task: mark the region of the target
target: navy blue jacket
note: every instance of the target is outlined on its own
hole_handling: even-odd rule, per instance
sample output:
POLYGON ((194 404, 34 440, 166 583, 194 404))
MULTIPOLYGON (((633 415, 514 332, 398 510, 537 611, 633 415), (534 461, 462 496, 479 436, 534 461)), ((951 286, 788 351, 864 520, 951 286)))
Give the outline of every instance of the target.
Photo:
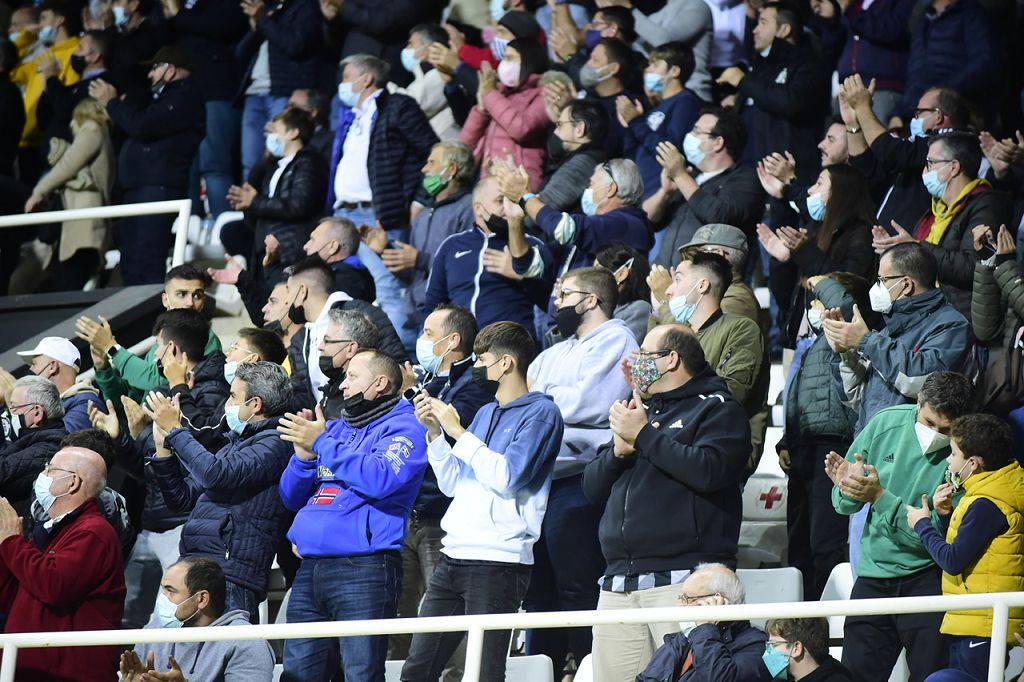
POLYGON ((907 82, 899 112, 909 121, 921 96, 929 87, 943 86, 950 87, 969 98, 978 99, 986 94, 998 80, 1000 67, 1000 39, 994 30, 988 13, 977 0, 958 0, 939 16, 930 8, 919 21, 912 34, 907 73, 907 82))
MULTIPOLYGON (((435 376, 425 383, 423 387, 430 395, 452 405, 459 415, 462 426, 468 429, 480 408, 496 399, 494 395, 486 391, 472 379, 472 366, 475 360, 471 357, 453 364, 448 376, 435 376)), ((452 499, 440 492, 432 467, 427 467, 419 493, 413 505, 412 513, 414 518, 439 521, 450 505, 452 499)))
MULTIPOLYGON (((373 197, 372 202, 376 217, 386 229, 409 227, 409 208, 413 199, 420 199, 424 205, 430 202, 421 184, 422 176, 421 169, 425 163, 434 144, 439 141, 426 116, 415 100, 405 95, 388 93, 385 89, 377 97, 367 161, 367 169, 373 197)), ((354 110, 341 106, 338 115, 338 125, 332 152, 327 211, 333 213, 335 175, 349 129, 355 118, 354 110)))
MULTIPOLYGON (((557 245, 564 252, 557 265, 559 273, 592 265, 597 253, 610 243, 617 241, 625 243, 640 253, 647 254, 654 245, 653 230, 645 212, 639 206, 625 206, 605 214, 592 216, 564 213, 546 206, 538 213, 535 223, 548 238, 555 241, 556 245, 548 245, 553 250, 557 245), (570 228, 574 237, 563 245, 555 238, 556 229, 561 225, 570 228)), ((526 256, 515 259, 516 270, 522 275, 534 259, 533 248, 526 256)))
POLYGON ((902 91, 906 81, 907 54, 910 37, 909 25, 911 13, 915 4, 913 0, 875 0, 864 10, 864 0, 854 0, 841 15, 837 8, 837 16, 830 21, 817 20, 823 45, 830 53, 839 54, 838 71, 840 82, 858 72, 867 84, 874 78, 878 89, 902 91))
MULTIPOLYGON (((644 198, 652 195, 660 188, 660 176, 662 169, 656 158, 657 143, 668 141, 681 149, 685 134, 690 133, 699 116, 699 112, 706 103, 688 89, 676 95, 664 100, 650 112, 631 121, 624 137, 624 156, 635 161, 640 171, 644 186, 644 198)), ((617 120, 613 114, 612 121, 617 120)))
POLYGON ((92 428, 92 423, 88 416, 88 406, 93 403, 104 415, 107 411, 104 402, 94 390, 82 390, 61 400, 64 411, 64 423, 66 430, 70 433, 76 431, 92 428))
POLYGON ((278 492, 280 478, 294 450, 291 444, 281 439, 277 431, 278 417, 245 426, 241 436, 230 432, 227 445, 213 455, 185 428, 177 428, 167 435, 166 444, 177 457, 151 458, 149 462, 166 503, 171 509, 183 513, 191 512, 182 530, 180 550, 182 556, 201 556, 215 560, 221 565, 228 581, 255 592, 260 602, 265 597, 269 572, 287 511, 281 502, 278 492))
POLYGON ((280 481, 280 495, 286 507, 298 513, 287 535, 302 557, 342 557, 401 550, 404 545, 406 522, 427 466, 425 430, 415 417, 412 404, 401 399, 391 411, 360 429, 354 428, 343 419, 328 421, 326 430, 312 445, 318 459, 307 461, 293 455, 280 481))
POLYGON ((184 190, 188 185, 189 173, 199 145, 205 133, 205 105, 198 89, 190 78, 171 82, 141 110, 116 98, 107 104, 107 111, 111 119, 127 136, 119 154, 118 179, 123 190, 149 186, 163 186, 184 190))
POLYGON ((267 13, 257 22, 256 29, 249 32, 236 48, 236 54, 240 64, 248 64, 245 76, 241 81, 241 96, 249 85, 253 68, 263 41, 267 40, 271 85, 270 96, 288 98, 295 89, 316 87, 319 66, 317 57, 322 35, 321 27, 322 19, 316 0, 281 0, 269 7, 267 13))
POLYGON ((726 624, 723 629, 713 624, 702 624, 691 631, 689 637, 680 633, 667 635, 662 646, 658 648, 645 670, 636 677, 636 682, 717 682, 724 680, 734 680, 738 682, 769 682, 773 679, 762 660, 768 635, 745 620, 726 624), (677 674, 691 650, 693 653, 693 665, 681 678, 677 674))
POLYGON ((508 242, 493 235, 485 235, 477 225, 468 230, 452 235, 441 244, 434 258, 425 296, 424 309, 431 312, 440 303, 454 303, 470 309, 481 328, 495 321, 507 320, 519 323, 530 330, 534 329, 533 306, 546 307, 554 279, 553 259, 539 240, 528 236, 528 241, 544 255, 544 263, 550 265, 540 278, 517 281, 486 270, 483 263, 483 254, 486 249, 504 250, 508 242))

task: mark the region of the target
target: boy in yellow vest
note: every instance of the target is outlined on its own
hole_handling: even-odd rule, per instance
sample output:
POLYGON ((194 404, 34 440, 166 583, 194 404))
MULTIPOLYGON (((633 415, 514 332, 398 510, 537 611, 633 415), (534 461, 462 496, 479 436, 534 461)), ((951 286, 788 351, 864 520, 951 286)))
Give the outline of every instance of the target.
MULTIPOLYGON (((932 524, 927 496, 922 496, 922 508, 907 505, 907 520, 935 562, 943 570, 942 583, 944 594, 1024 591, 1024 471, 1014 458, 1014 443, 1010 427, 998 417, 976 414, 958 418, 951 427, 951 453, 948 458, 947 482, 938 488, 933 499, 940 523, 946 535, 945 541, 932 524), (965 493, 953 509, 951 496, 961 490, 965 493)), ((965 679, 953 670, 960 671, 978 680, 987 679, 992 619, 992 611, 963 611, 946 613, 940 631, 951 638, 949 665, 952 670, 936 672, 928 681, 965 679)), ((1011 608, 1007 643, 1016 645, 1013 635, 1024 622, 1024 609, 1011 608)))

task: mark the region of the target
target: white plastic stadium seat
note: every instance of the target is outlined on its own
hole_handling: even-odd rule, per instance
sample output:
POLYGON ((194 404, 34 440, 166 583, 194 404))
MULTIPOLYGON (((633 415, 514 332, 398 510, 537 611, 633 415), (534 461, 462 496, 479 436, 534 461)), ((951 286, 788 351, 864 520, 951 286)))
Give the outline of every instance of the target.
MULTIPOLYGON (((789 602, 797 602, 803 599, 802 586, 802 575, 799 569, 790 567, 766 569, 738 569, 736 573, 744 587, 747 604, 759 604, 789 602)), ((751 623, 758 627, 763 628, 765 620, 752 620, 751 623)))
MULTIPOLYGON (((740 532, 737 560, 739 567, 755 569, 763 565, 777 565, 782 562, 787 544, 786 507, 788 496, 788 478, 756 473, 748 479, 743 491, 743 519, 740 532)), ((774 457, 774 453, 770 452, 761 458, 774 457)))
POLYGON ((593 668, 592 655, 588 654, 579 664, 576 674, 574 678, 574 682, 593 682, 593 668))
POLYGON ((545 655, 534 655, 530 656, 520 656, 512 657, 507 660, 506 673, 506 682, 553 682, 553 665, 551 659, 545 655))
MULTIPOLYGON (((850 562, 845 562, 835 566, 830 574, 822 593, 821 601, 844 600, 849 600, 854 581, 850 562)), ((829 634, 831 639, 839 639, 843 638, 845 616, 831 616, 829 620, 829 634)))
POLYGON ((385 682, 400 682, 402 668, 405 662, 404 660, 400 660, 394 661, 390 660, 385 662, 385 682))

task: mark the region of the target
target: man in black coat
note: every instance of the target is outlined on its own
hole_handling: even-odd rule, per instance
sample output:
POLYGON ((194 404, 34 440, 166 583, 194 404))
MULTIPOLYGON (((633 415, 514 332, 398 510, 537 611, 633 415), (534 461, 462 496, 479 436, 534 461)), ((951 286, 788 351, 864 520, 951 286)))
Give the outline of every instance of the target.
POLYGON ((774 152, 783 153, 788 149, 794 154, 801 180, 811 182, 820 170, 820 161, 816 146, 829 107, 830 72, 808 41, 802 38, 803 26, 799 14, 792 6, 771 1, 760 10, 757 23, 753 30, 753 45, 755 52, 749 72, 735 66, 727 68, 718 79, 719 83, 736 87, 735 101, 738 108, 750 107, 752 127, 751 141, 754 158, 761 159, 774 152))
POLYGON ((249 261, 253 278, 266 280, 268 287, 282 280, 286 268, 304 258, 303 245, 321 213, 327 187, 327 174, 317 154, 306 147, 314 132, 314 123, 306 112, 289 107, 273 118, 267 129, 265 146, 268 151, 245 186, 231 186, 228 196, 233 209, 245 211, 246 221, 254 230, 253 251, 249 261))
POLYGON ((80 80, 72 85, 64 85, 59 74, 48 76, 45 82, 44 91, 37 114, 41 128, 45 126, 44 149, 49 147, 49 139, 56 137, 71 141, 72 137, 70 126, 73 112, 78 103, 89 96, 89 88, 92 80, 101 78, 121 89, 121 83, 116 75, 108 71, 108 62, 111 52, 111 38, 105 31, 91 30, 82 34, 78 45, 71 57, 70 63, 73 70, 80 76, 80 80))
POLYGON ((31 374, 16 380, 2 422, 4 433, 4 446, 0 453, 0 496, 7 498, 21 516, 26 516, 33 483, 46 464, 59 448, 60 441, 67 433, 63 421, 64 412, 58 389, 51 381, 31 374))
MULTIPOLYGON (((122 203, 127 204, 180 199, 188 195, 189 173, 204 130, 205 112, 200 93, 190 79, 191 65, 184 53, 176 48, 164 47, 155 54, 149 74, 153 98, 147 107, 138 109, 119 99, 116 88, 101 79, 92 79, 88 93, 106 107, 113 123, 127 135, 119 156, 118 178, 123 189, 122 203)), ((165 214, 124 218, 119 223, 122 276, 126 285, 158 283, 163 281, 166 270, 166 259, 172 242, 171 231, 174 217, 165 214)))
MULTIPOLYGON (((689 327, 674 324, 656 326, 647 335, 631 367, 634 390, 632 400, 614 403, 609 414, 613 440, 600 448, 584 470, 583 489, 589 501, 604 508, 598 534, 607 565, 601 584, 598 609, 675 606, 680 592, 679 582, 702 562, 735 563, 742 512, 741 486, 750 452, 750 430, 746 412, 707 363, 700 343, 689 327)), ((600 625, 594 627, 594 666, 616 679, 630 679, 646 667, 643 651, 653 651, 676 626, 655 623, 639 625, 600 625)))

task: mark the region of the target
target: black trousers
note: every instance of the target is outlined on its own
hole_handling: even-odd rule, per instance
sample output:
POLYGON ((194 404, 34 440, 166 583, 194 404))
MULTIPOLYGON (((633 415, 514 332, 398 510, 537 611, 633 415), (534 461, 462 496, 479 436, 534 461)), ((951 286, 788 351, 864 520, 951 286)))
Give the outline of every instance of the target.
MULTIPOLYGON (((902 649, 906 647, 910 682, 922 682, 929 674, 946 667, 948 656, 948 639, 939 632, 944 613, 931 613, 865 616, 848 616, 845 621, 842 662, 850 671, 857 682, 877 682, 888 679, 902 649)), ((890 579, 858 578, 853 587, 851 599, 941 595, 941 571, 936 567, 906 577, 890 579)))
POLYGON ((849 517, 834 511, 831 498, 833 484, 824 471, 824 458, 830 450, 845 454, 848 444, 837 440, 802 444, 790 450, 791 468, 789 472, 787 516, 789 565, 799 569, 803 577, 804 599, 812 601, 820 598, 831 571, 838 564, 847 560, 849 517))

